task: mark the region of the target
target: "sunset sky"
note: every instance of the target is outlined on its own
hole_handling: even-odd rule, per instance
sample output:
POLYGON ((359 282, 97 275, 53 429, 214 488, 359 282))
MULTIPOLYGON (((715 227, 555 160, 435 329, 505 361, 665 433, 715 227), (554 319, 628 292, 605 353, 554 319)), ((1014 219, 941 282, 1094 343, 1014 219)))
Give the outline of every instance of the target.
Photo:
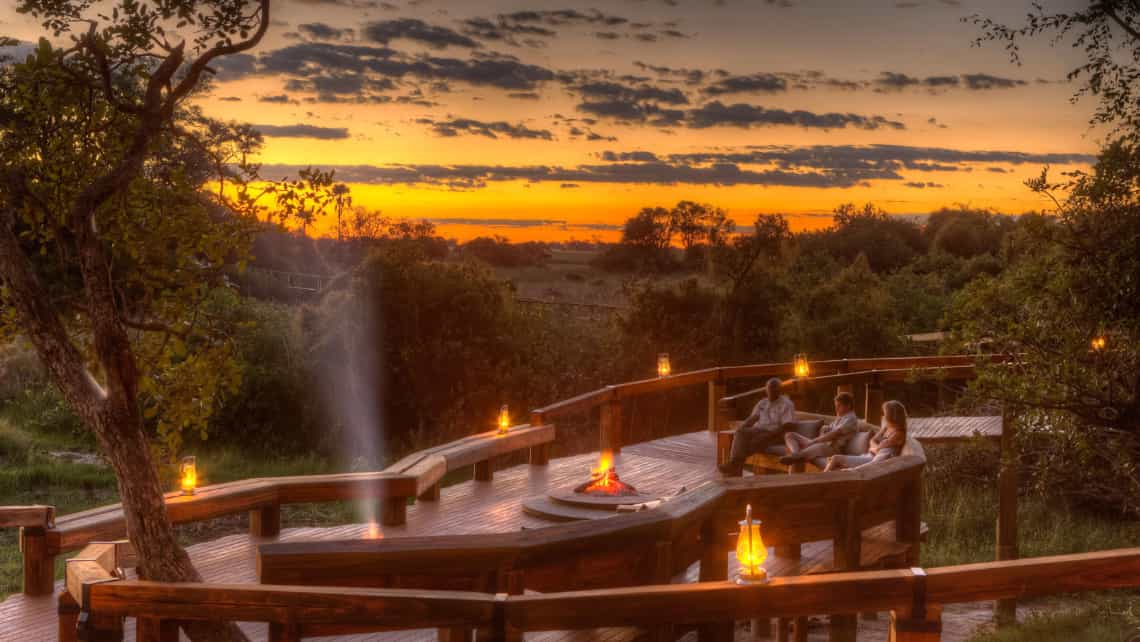
MULTIPOLYGON (((1102 139, 1087 123, 1092 101, 1073 102, 1065 74, 1081 60, 1080 50, 1034 42, 1024 53, 1024 67, 1013 66, 1000 46, 971 47, 977 28, 961 19, 976 13, 1019 24, 1030 3, 941 0, 622 0, 589 2, 525 0, 274 0, 270 33, 252 54, 230 57, 202 106, 213 116, 255 123, 265 135, 264 174, 279 178, 309 164, 337 169, 338 178, 352 184, 354 201, 394 217, 430 218, 450 237, 496 233, 519 239, 613 238, 618 225, 641 207, 692 199, 723 207, 742 225, 759 212, 788 214, 797 229, 829 224, 831 209, 844 202, 872 202, 895 214, 920 214, 959 203, 1016 213, 1044 206, 1021 183, 1047 164, 1061 171, 1088 164, 1102 139)), ((42 30, 7 1, 0 9, 0 33, 33 42, 42 30)))

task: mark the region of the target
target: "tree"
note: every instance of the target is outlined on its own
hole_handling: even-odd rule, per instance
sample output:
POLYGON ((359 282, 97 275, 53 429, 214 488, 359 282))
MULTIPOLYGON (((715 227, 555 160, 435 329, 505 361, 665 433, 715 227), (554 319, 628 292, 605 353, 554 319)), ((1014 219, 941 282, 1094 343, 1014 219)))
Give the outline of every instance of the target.
POLYGON ((834 209, 833 226, 827 230, 803 235, 802 240, 808 252, 818 248, 825 253, 848 262, 854 261, 860 254, 865 256, 871 269, 876 272, 889 272, 901 268, 925 250, 920 228, 910 220, 889 214, 869 203, 860 208, 852 204, 844 204, 834 209))
POLYGON ((1093 123, 1115 125, 1117 135, 1125 137, 1130 144, 1140 143, 1140 97, 1137 93, 1136 82, 1140 75, 1140 3, 1135 0, 1094 0, 1083 10, 1051 13, 1035 2, 1033 11, 1028 14, 1026 23, 1019 27, 1010 27, 978 14, 962 19, 977 25, 983 32, 974 44, 980 46, 988 42, 1003 43, 1014 64, 1021 64, 1021 40, 1050 35, 1054 44, 1071 37, 1073 47, 1084 49, 1088 59, 1068 73, 1068 81, 1081 81, 1074 95, 1075 99, 1085 95, 1097 96, 1101 100, 1092 118, 1093 123))
MULTIPOLYGON (((232 166, 218 159, 236 148, 248 156, 256 137, 218 123, 210 123, 185 103, 202 85, 214 60, 252 48, 263 38, 270 21, 268 0, 254 4, 229 0, 167 0, 152 3, 122 0, 111 8, 81 0, 19 0, 18 9, 39 19, 56 37, 71 36, 70 47, 56 50, 44 39, 28 61, 0 69, 0 275, 6 328, 26 335, 55 384, 95 438, 116 473, 129 536, 138 553, 140 577, 171 582, 200 580, 168 519, 147 435, 146 415, 163 414, 167 436, 196 424, 216 393, 233 383, 225 372, 227 342, 210 323, 206 308, 212 287, 222 285, 227 261, 240 260, 256 198, 244 189, 255 177, 252 166, 232 166), (64 300, 50 297, 52 269, 67 277, 71 295, 64 300), (226 179, 241 186, 234 192, 207 188, 226 179)), ((237 628, 202 624, 187 627, 194 640, 243 639, 237 628)))

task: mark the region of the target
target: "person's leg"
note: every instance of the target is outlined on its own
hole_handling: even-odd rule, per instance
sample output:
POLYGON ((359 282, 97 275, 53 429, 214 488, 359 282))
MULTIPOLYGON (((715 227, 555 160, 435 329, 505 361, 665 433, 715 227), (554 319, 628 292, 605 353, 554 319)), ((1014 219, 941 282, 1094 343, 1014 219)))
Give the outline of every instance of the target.
POLYGON ((811 445, 811 439, 801 434, 794 432, 788 432, 784 434, 784 441, 789 455, 793 455, 797 453, 802 449, 811 445))
MULTIPOLYGON (((787 465, 795 464, 820 457, 827 457, 836 453, 831 443, 819 443, 802 446, 793 452, 789 447, 789 454, 780 458, 780 462, 787 465)), ((792 442, 788 440, 789 446, 792 442)))
POLYGON ((873 456, 869 455, 834 455, 829 458, 826 471, 854 468, 861 465, 869 463, 873 460, 873 456))

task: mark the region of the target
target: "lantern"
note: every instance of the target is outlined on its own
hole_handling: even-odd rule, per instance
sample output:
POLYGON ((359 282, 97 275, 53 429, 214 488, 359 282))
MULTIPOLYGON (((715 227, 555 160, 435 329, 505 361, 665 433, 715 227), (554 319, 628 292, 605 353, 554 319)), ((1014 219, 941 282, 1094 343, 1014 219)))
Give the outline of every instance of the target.
POLYGON ((659 353, 657 360, 657 373, 659 377, 665 377, 670 375, 671 371, 671 366, 668 353, 659 353))
POLYGON ((761 535, 761 521, 752 519, 752 511, 750 503, 746 509, 745 519, 739 522, 740 528, 736 550, 736 556, 741 568, 737 583, 765 583, 767 579, 767 572, 762 566, 767 558, 767 550, 761 535))
POLYGON ((508 405, 504 404, 500 408, 498 416, 498 434, 506 434, 510 426, 510 420, 508 408, 508 405))
POLYGON ((1092 350, 1096 351, 1100 351, 1104 349, 1107 344, 1107 338, 1103 335, 1099 335, 1092 338, 1091 342, 1091 346, 1092 350))
POLYGON ((810 367, 805 353, 797 353, 794 358, 794 373, 796 378, 807 378, 810 374, 810 367))
POLYGON ((182 458, 179 469, 180 479, 180 487, 183 495, 193 495, 197 485, 196 459, 193 455, 182 458))

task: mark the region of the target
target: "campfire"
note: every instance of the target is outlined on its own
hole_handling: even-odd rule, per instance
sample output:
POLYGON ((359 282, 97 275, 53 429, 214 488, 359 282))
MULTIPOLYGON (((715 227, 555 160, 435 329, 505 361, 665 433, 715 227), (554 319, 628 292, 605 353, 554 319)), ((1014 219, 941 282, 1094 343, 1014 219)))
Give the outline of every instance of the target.
POLYGON ((573 489, 575 493, 591 495, 616 497, 635 496, 639 494, 635 487, 621 481, 613 465, 613 455, 611 451, 605 449, 600 456, 598 467, 591 470, 591 476, 589 481, 573 489))

